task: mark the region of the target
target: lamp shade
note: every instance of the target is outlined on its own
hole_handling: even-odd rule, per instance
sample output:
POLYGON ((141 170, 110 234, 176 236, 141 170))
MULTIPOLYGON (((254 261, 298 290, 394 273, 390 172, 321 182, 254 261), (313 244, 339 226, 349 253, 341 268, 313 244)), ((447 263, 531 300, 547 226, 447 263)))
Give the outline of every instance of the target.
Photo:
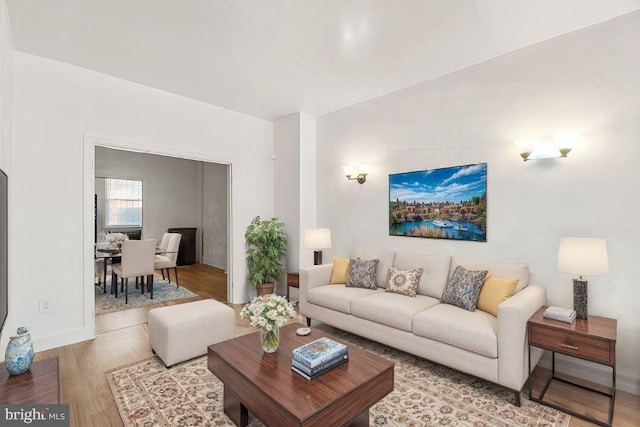
POLYGON ((312 229, 306 229, 305 231, 304 244, 305 248, 309 249, 320 250, 330 248, 332 247, 332 245, 330 229, 326 228, 316 228, 312 229))
POLYGON ((590 276, 603 276, 608 274, 608 260, 605 240, 597 238, 564 238, 560 241, 558 257, 558 271, 571 274, 590 276))

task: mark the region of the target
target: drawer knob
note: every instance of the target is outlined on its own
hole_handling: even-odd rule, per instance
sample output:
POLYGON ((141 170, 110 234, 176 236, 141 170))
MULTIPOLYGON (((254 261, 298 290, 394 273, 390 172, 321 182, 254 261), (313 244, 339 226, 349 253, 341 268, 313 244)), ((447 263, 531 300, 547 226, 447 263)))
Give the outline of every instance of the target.
POLYGON ((574 350, 579 350, 579 347, 567 344, 562 344, 562 347, 568 348, 574 350))

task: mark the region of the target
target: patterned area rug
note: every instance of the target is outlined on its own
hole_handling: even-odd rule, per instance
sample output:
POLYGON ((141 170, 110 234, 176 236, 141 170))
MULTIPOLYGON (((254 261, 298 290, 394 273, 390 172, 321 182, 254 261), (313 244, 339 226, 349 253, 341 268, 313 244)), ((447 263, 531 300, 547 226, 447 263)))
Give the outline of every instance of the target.
MULTIPOLYGON (((512 406, 513 392, 502 387, 384 346, 334 329, 330 331, 340 338, 373 353, 395 362, 395 390, 370 409, 370 425, 399 427, 444 425, 460 427, 537 426, 568 426, 571 416, 530 401, 522 395, 522 407, 512 406)), ((223 411, 223 384, 207 369, 207 357, 202 357, 167 370, 160 360, 155 357, 115 369, 107 373, 107 379, 125 426, 235 426, 223 411)), ((263 426, 258 420, 251 419, 250 427, 263 426)))
POLYGON ((122 310, 136 308, 155 303, 174 300, 196 297, 196 294, 183 287, 177 288, 176 284, 162 279, 161 276, 156 276, 154 280, 154 298, 150 299, 150 295, 145 289, 145 295, 141 294, 140 290, 135 288, 135 283, 129 285, 128 296, 128 304, 125 304, 124 294, 119 292, 117 299, 110 292, 110 283, 107 281, 107 293, 105 293, 102 287, 95 286, 95 314, 97 315, 115 312, 122 310))

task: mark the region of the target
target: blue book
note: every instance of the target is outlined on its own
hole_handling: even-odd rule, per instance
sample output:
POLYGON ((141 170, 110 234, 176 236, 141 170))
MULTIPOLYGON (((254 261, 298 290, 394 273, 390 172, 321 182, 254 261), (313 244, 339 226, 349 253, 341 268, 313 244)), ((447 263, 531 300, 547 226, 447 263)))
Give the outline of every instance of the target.
POLYGON ((347 347, 326 337, 322 337, 303 346, 297 348, 293 350, 293 360, 297 361, 301 364, 311 369, 349 353, 347 347))
POLYGON ((314 374, 309 374, 304 370, 299 368, 298 365, 292 365, 292 370, 308 380, 311 380, 318 377, 339 366, 346 363, 349 360, 346 358, 339 358, 335 360, 340 363, 334 365, 328 366, 319 371, 314 374))
POLYGON ((292 366, 310 376, 314 376, 323 373, 332 368, 340 365, 348 360, 348 355, 347 353, 330 361, 317 366, 314 368, 310 368, 302 364, 293 358, 292 362, 292 366))

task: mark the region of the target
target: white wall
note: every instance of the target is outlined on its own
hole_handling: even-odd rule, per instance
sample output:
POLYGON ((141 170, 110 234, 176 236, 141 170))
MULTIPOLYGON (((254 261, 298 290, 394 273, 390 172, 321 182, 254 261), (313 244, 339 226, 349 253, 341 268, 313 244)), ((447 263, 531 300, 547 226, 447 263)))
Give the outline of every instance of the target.
POLYGON ((640 323, 637 318, 640 293, 635 266, 640 258, 640 229, 637 218, 640 207, 637 187, 640 180, 640 39, 640 12, 633 13, 612 21, 571 33, 460 71, 318 118, 318 221, 332 228, 334 249, 325 251, 325 256, 347 256, 353 247, 456 255, 481 259, 528 262, 531 270, 531 283, 546 286, 550 304, 572 307, 572 277, 556 271, 558 244, 562 237, 594 236, 607 239, 610 268, 610 276, 589 278, 589 313, 618 319, 617 361, 619 387, 640 393, 640 323), (388 236, 388 174, 393 173, 475 163, 488 162, 488 242, 482 243, 388 236), (581 144, 565 159, 522 163, 513 141, 524 136, 548 136, 572 130, 582 132, 581 144), (364 186, 343 178, 342 164, 371 163, 370 173, 364 186))
MULTIPOLYGON (((304 233, 307 228, 325 228, 326 224, 318 223, 317 219, 316 192, 316 179, 317 175, 316 164, 317 132, 316 119, 308 114, 300 113, 300 153, 299 204, 300 208, 299 227, 299 234, 298 238, 299 244, 299 268, 306 268, 313 265, 313 249, 308 249, 304 247, 304 233)), ((331 258, 323 258, 323 262, 327 263, 331 262, 331 258)))
MULTIPOLYGON (((12 208, 13 204, 11 200, 13 188, 11 166, 11 127, 12 110, 11 106, 12 64, 12 53, 13 49, 6 4, 5 0, 0 0, 0 168, 8 175, 9 205, 8 219, 12 221, 12 208)), ((9 313, 4 326, 0 334, 0 348, 4 349, 13 330, 12 313, 12 304, 13 292, 9 288, 9 313)), ((11 253, 13 248, 12 240, 13 234, 9 228, 8 239, 8 249, 9 255, 8 278, 10 284, 12 281, 12 257, 11 253)), ((0 360, 4 360, 4 351, 0 356, 0 360)))
MULTIPOLYGON (((201 165, 196 161, 100 147, 95 148, 95 176, 103 178, 116 178, 135 179, 143 181, 143 217, 142 238, 161 240, 164 233, 171 227, 197 227, 197 259, 200 259, 201 237, 202 190, 201 165)), ((103 191, 104 180, 96 180, 96 191, 99 195, 98 200, 99 221, 98 228, 99 233, 104 223, 104 193, 101 198, 98 189, 103 191)))
POLYGON ((203 263, 227 270, 227 228, 228 226, 227 215, 228 182, 227 184, 228 166, 224 165, 208 163, 203 163, 202 168, 202 231, 203 243, 202 247, 203 257, 203 263))
MULTIPOLYGON (((300 194, 299 190, 300 164, 300 114, 296 113, 279 118, 274 121, 274 153, 275 157, 274 164, 274 215, 284 222, 287 240, 286 268, 288 272, 294 272, 298 270, 300 241, 300 194)), ((278 283, 277 293, 286 294, 284 279, 282 283, 278 283)))
POLYGON ((241 303, 247 300, 243 231, 255 215, 272 216, 273 168, 270 158, 273 148, 273 125, 269 122, 66 64, 19 52, 13 52, 13 160, 14 218, 10 229, 18 236, 13 243, 12 309, 15 324, 23 324, 31 330, 37 351, 93 337, 93 296, 91 243, 93 239, 92 200, 93 186, 91 164, 93 157, 92 137, 121 142, 123 148, 228 164, 232 167, 232 266, 230 274, 233 284, 232 302, 241 303), (38 313, 39 298, 53 298, 53 311, 47 314, 38 313))
MULTIPOLYGON (((285 222, 288 240, 287 267, 287 272, 297 272, 301 268, 313 265, 313 250, 304 248, 304 233, 306 229, 318 227, 316 223, 316 118, 302 112, 275 119, 274 124, 275 168, 274 173, 274 213, 285 222)), ((278 287, 278 293, 286 294, 285 283, 278 287)), ((291 300, 297 299, 296 289, 291 289, 291 300)))

